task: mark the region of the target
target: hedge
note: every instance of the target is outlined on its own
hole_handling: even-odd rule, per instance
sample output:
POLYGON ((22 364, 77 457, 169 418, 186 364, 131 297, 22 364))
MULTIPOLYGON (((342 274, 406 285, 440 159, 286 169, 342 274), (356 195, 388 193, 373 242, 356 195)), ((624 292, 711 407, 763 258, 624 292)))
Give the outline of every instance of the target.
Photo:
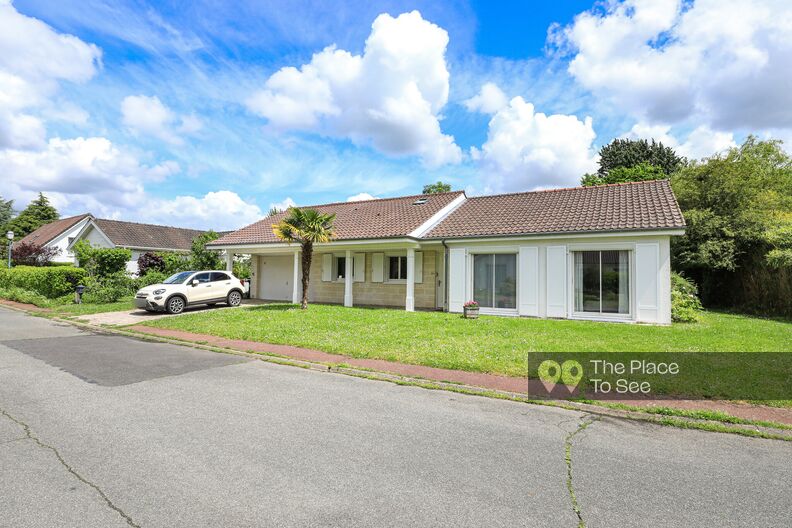
POLYGON ((86 271, 81 268, 61 266, 49 267, 17 266, 10 269, 0 267, 0 288, 20 288, 38 293, 50 299, 54 299, 74 292, 76 286, 86 280, 86 271))

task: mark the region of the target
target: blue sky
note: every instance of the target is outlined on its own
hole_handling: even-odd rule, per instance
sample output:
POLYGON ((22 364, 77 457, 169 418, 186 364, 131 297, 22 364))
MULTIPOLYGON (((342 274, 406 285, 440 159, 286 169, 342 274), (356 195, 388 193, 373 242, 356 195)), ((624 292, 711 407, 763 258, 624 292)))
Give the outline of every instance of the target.
POLYGON ((728 2, 633 1, 596 6, 584 1, 544 2, 299 2, 189 2, 0 0, 0 24, 19 29, 19 35, 0 39, 0 124, 0 172, 9 183, 1 193, 22 205, 40 189, 52 197, 64 216, 89 210, 99 216, 222 229, 237 228, 256 219, 274 204, 306 204, 417 193, 425 183, 440 179, 475 194, 575 185, 583 173, 595 167, 597 149, 617 136, 657 138, 695 159, 739 143, 749 133, 786 139, 792 127, 788 65, 792 52, 789 7, 778 1, 728 2))

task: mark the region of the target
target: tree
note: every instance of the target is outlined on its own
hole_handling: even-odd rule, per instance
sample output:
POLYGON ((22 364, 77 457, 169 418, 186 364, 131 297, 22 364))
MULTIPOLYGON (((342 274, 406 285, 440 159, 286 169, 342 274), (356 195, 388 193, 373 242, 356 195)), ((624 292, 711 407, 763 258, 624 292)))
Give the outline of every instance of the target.
POLYGON ((685 159, 677 155, 674 150, 653 139, 650 142, 644 139, 639 140, 623 139, 616 139, 600 149, 600 156, 598 174, 605 177, 610 171, 619 167, 631 168, 641 163, 647 163, 661 168, 668 177, 678 170, 683 164, 685 159))
POLYGON ((219 253, 215 250, 207 249, 206 245, 210 242, 219 238, 219 234, 211 230, 195 237, 192 242, 190 259, 192 268, 196 270, 204 270, 221 269, 222 263, 219 253))
POLYGON ((274 235, 289 244, 298 242, 301 246, 302 260, 302 294, 301 309, 308 309, 308 291, 313 250, 313 244, 327 242, 334 238, 333 223, 335 219, 335 214, 323 214, 313 209, 301 209, 291 206, 286 217, 278 223, 272 225, 274 235))
POLYGON ((13 215, 13 200, 4 200, 0 195, 0 229, 1 227, 4 235, 7 230, 5 228, 6 224, 10 221, 13 215))
POLYGON ((272 206, 269 210, 268 212, 268 216, 273 216, 278 214, 284 212, 283 209, 280 208, 276 206, 272 206))
POLYGON ((699 284, 704 304, 734 307, 755 311, 792 314, 792 158, 783 151, 780 141, 760 141, 751 135, 741 146, 681 169, 672 179, 672 185, 687 223, 686 235, 673 240, 672 255, 674 267, 684 271, 699 284))
POLYGON ((442 181, 438 181, 438 182, 430 184, 424 185, 422 193, 425 194, 432 194, 448 192, 452 190, 450 184, 444 183, 442 181))
POLYGON ((44 266, 48 264, 54 257, 60 253, 60 249, 56 247, 47 247, 32 243, 24 242, 14 244, 12 250, 12 258, 14 265, 44 266))
POLYGON ((57 211, 43 194, 40 192, 38 198, 34 200, 17 216, 8 222, 7 229, 14 231, 16 239, 19 239, 34 231, 43 225, 53 222, 59 219, 59 215, 57 211))
POLYGON ((667 178, 667 176, 661 167, 660 167, 643 162, 633 167, 617 167, 611 170, 604 176, 600 176, 599 173, 584 175, 581 181, 581 185, 588 186, 619 183, 654 180, 667 178))

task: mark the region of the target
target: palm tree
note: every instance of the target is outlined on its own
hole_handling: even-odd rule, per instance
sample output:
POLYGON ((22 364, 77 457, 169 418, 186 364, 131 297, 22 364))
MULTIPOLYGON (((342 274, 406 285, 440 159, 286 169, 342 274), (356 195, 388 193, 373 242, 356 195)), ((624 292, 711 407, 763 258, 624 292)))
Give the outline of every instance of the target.
POLYGON ((335 219, 335 214, 323 214, 314 209, 301 209, 294 207, 289 207, 287 216, 278 223, 272 225, 274 234, 280 239, 288 243, 300 243, 302 253, 302 294, 301 309, 308 309, 308 291, 310 270, 313 250, 313 244, 329 242, 335 235, 333 229, 333 223, 335 219))

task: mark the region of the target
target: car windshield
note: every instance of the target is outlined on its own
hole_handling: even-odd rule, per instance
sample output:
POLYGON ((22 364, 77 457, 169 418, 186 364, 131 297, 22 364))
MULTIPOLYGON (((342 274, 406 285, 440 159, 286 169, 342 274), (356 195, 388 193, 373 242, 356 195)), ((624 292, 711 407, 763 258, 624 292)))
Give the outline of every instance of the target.
POLYGON ((171 276, 162 282, 165 284, 180 284, 184 282, 190 276, 195 272, 192 271, 183 272, 177 273, 171 276))

